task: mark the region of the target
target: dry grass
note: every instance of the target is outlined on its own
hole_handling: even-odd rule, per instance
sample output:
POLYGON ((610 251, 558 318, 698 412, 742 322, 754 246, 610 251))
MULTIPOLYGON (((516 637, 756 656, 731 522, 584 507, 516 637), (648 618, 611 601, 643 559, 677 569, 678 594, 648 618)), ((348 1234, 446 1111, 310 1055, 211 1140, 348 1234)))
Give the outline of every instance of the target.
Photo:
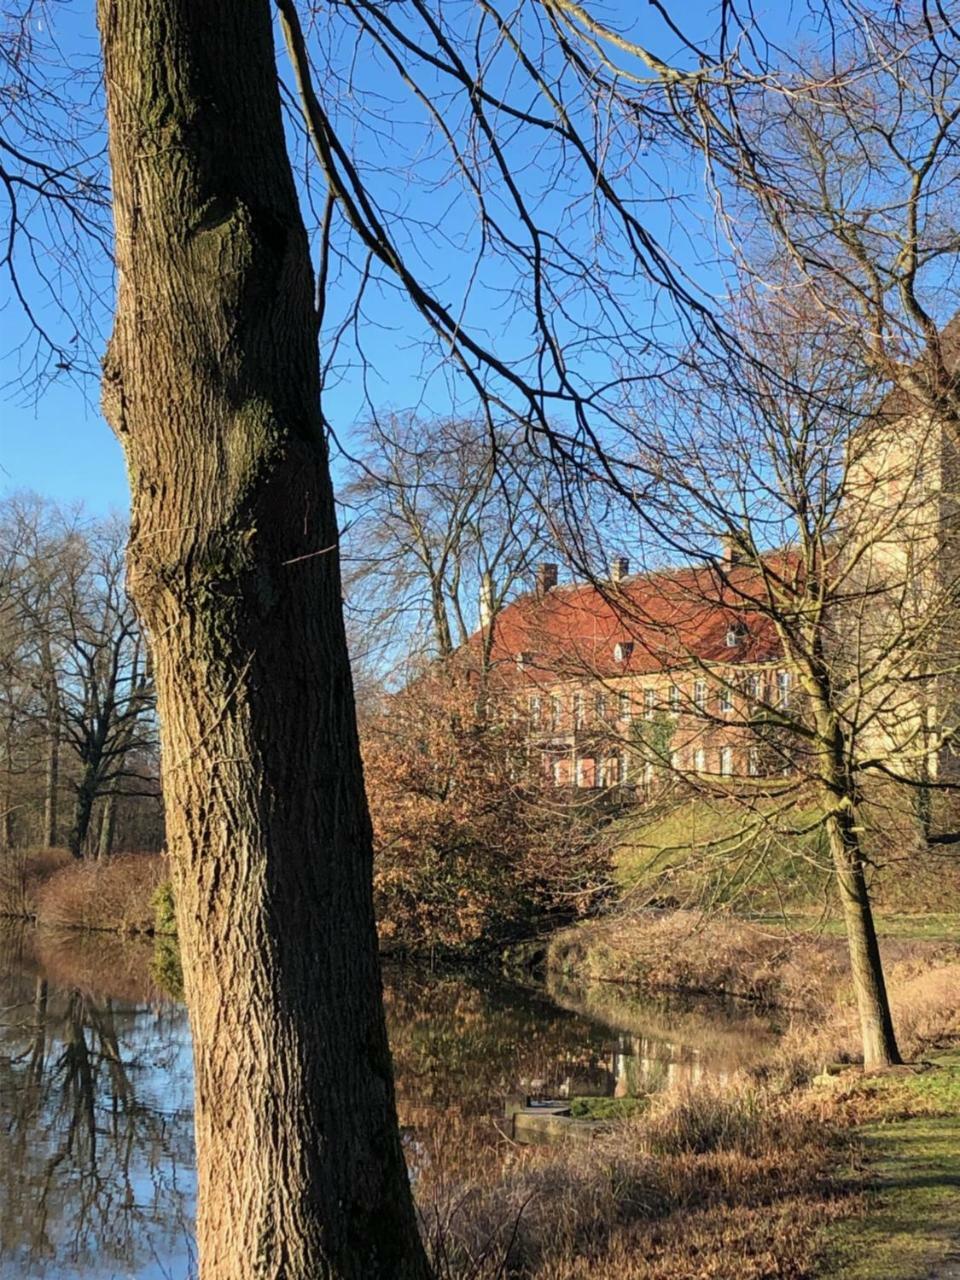
POLYGON ((60 868, 41 885, 36 895, 38 923, 57 928, 78 928, 136 933, 153 932, 155 912, 154 898, 160 886, 168 878, 167 859, 161 854, 127 854, 113 857, 103 862, 82 861, 60 868))
POLYGON ((549 941, 546 966, 553 972, 574 973, 581 979, 629 982, 649 990, 675 990, 730 995, 777 1004, 810 1005, 837 988, 847 969, 846 949, 842 940, 809 934, 792 936, 732 917, 703 915, 686 911, 625 910, 560 932, 549 941))
MULTIPOLYGON (((574 974, 578 979, 630 983, 644 990, 675 990, 730 995, 796 1010, 836 1013, 837 1005, 852 1007, 846 940, 812 931, 791 933, 727 916, 705 916, 691 911, 621 911, 560 932, 551 939, 547 951, 547 967, 554 974, 574 974)), ((899 1000, 904 1022, 917 1024, 912 1038, 929 1041, 931 1028, 924 1026, 924 1018, 942 1019, 947 1006, 930 984, 955 983, 954 968, 960 964, 960 944, 886 938, 880 943, 894 1004, 899 1000)))
POLYGON ((620 1123, 593 1142, 545 1149, 517 1149, 478 1170, 473 1158, 459 1170, 448 1166, 464 1148, 449 1148, 446 1169, 425 1179, 418 1190, 425 1233, 443 1280, 496 1280, 508 1276, 534 1280, 584 1280, 613 1275, 629 1280, 690 1280, 701 1277, 753 1278, 807 1275, 821 1224, 856 1207, 856 1198, 835 1183, 836 1145, 817 1118, 803 1113, 788 1101, 743 1079, 722 1088, 703 1087, 661 1095, 646 1115, 620 1123))

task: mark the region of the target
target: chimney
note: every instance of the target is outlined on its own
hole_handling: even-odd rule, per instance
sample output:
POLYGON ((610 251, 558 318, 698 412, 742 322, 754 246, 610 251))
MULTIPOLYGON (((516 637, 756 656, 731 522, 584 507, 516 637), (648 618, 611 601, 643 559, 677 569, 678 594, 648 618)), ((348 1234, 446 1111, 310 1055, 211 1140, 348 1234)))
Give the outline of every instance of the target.
POLYGON ((727 567, 731 567, 740 563, 742 550, 742 546, 739 538, 731 534, 726 534, 721 537, 722 557, 723 564, 727 567))
POLYGON ((620 583, 629 573, 629 561, 626 557, 620 556, 615 558, 611 561, 610 568, 610 580, 614 583, 620 583))
POLYGON ((542 563, 537 566, 536 575, 536 595, 541 597, 551 590, 556 587, 558 579, 558 567, 556 563, 542 563))
POLYGON ((492 573, 488 570, 483 572, 481 578, 479 602, 479 624, 482 631, 488 631, 493 620, 494 608, 494 587, 492 573))

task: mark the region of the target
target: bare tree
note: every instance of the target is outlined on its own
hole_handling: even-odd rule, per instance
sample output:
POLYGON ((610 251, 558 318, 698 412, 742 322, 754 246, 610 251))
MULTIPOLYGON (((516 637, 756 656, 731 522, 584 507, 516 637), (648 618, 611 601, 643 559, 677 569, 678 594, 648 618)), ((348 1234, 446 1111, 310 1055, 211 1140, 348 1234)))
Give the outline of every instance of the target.
POLYGON ((684 571, 665 571, 645 596, 601 584, 625 634, 665 668, 645 712, 667 716, 667 733, 630 739, 631 748, 650 770, 733 800, 743 808, 743 832, 724 857, 754 855, 761 866, 765 836, 823 829, 846 927, 867 1066, 899 1062, 868 890, 869 855, 864 838, 869 807, 897 804, 913 812, 916 796, 955 789, 956 681, 960 666, 960 562, 957 558, 957 450, 923 408, 892 418, 873 378, 859 363, 859 347, 811 311, 806 331, 771 308, 741 312, 742 342, 757 354, 749 381, 729 388, 686 377, 638 414, 635 454, 651 478, 642 508, 628 508, 647 544, 684 563, 684 571), (807 389, 793 398, 783 393, 790 383, 807 389), (815 816, 799 818, 813 796, 815 816))
POLYGON ((142 635, 124 586, 125 524, 119 520, 91 521, 78 510, 64 511, 31 496, 9 498, 0 514, 0 544, 6 565, 2 617, 7 639, 3 704, 7 727, 5 751, 10 762, 17 761, 20 818, 40 810, 39 835, 45 846, 57 844, 60 791, 72 791, 74 800, 67 844, 76 858, 83 855, 96 802, 106 796, 109 815, 120 796, 143 797, 156 804, 155 790, 144 779, 144 765, 156 746, 152 687, 142 635), (37 794, 37 779, 42 777, 42 794, 37 794))
POLYGON ((492 437, 485 422, 395 416, 370 423, 362 433, 354 478, 345 486, 341 500, 349 514, 345 538, 346 582, 353 626, 383 658, 393 653, 408 663, 413 656, 447 658, 478 629, 483 632, 482 656, 488 658, 493 623, 507 600, 532 580, 536 560, 549 554, 550 477, 544 464, 531 453, 519 431, 500 430, 492 437))
POLYGON ((56 637, 62 656, 57 722, 80 762, 68 846, 75 859, 83 856, 96 800, 105 796, 105 813, 99 849, 101 855, 110 851, 117 795, 138 793, 139 774, 126 766, 134 755, 150 748, 154 740, 154 694, 145 645, 124 584, 124 549, 127 530, 118 520, 87 531, 82 541, 74 547, 65 578, 65 594, 57 609, 62 628, 56 637))

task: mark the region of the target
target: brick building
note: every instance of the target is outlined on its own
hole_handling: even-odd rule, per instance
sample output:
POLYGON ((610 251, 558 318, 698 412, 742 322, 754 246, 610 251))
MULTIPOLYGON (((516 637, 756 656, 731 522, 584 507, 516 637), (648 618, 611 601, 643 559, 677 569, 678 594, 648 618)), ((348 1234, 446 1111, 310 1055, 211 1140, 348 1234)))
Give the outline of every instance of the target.
MULTIPOLYGON (((754 727, 758 720, 776 720, 776 709, 786 707, 795 694, 772 623, 747 603, 758 595, 757 569, 738 564, 729 549, 717 563, 631 576, 626 560, 617 559, 607 582, 558 584, 556 564, 540 565, 536 590, 511 603, 492 623, 491 680, 528 724, 530 742, 544 774, 558 786, 583 788, 654 787, 660 778, 681 773, 732 778, 782 772, 789 759, 788 748, 754 727)), ((794 572, 787 558, 771 556, 764 566, 777 572, 794 572)))

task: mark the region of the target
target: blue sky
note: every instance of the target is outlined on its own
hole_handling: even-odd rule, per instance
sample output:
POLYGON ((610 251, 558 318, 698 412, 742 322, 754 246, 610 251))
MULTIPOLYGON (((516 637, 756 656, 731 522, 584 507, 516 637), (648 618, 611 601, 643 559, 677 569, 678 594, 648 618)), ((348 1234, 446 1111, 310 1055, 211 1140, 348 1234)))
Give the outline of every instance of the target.
MULTIPOLYGON (((383 59, 368 54, 360 66, 353 62, 348 40, 345 49, 330 52, 331 64, 363 98, 363 110, 344 106, 336 125, 342 136, 356 142, 354 156, 370 170, 381 208, 396 220, 398 245, 438 297, 456 307, 475 268, 479 250, 469 205, 457 198, 437 135, 414 104, 403 101, 383 59)), ((17 386, 18 360, 15 308, 6 297, 0 310, 0 333, 7 356, 0 355, 0 383, 9 387, 0 408, 0 490, 32 489, 63 502, 83 501, 94 513, 127 508, 127 494, 122 452, 99 414, 96 379, 57 375, 42 388, 17 386)), ((339 436, 349 443, 352 424, 371 410, 422 408, 423 412, 472 411, 469 392, 424 340, 424 326, 395 288, 381 283, 370 290, 359 328, 370 359, 366 373, 359 371, 356 347, 348 346, 336 375, 329 381, 323 409, 339 436)), ((708 211, 699 203, 697 174, 650 159, 650 183, 640 217, 701 279, 710 280, 712 268, 698 261, 699 220, 708 211), (683 217, 661 200, 660 183, 689 196, 683 217)), ((528 364, 534 358, 530 326, 522 305, 507 301, 521 283, 512 276, 510 263, 489 253, 483 257, 471 301, 471 326, 504 358, 528 364)), ((525 193, 547 226, 576 192, 563 190, 566 175, 548 150, 528 152, 523 137, 507 144, 525 193)), ((35 32, 39 40, 53 37, 55 51, 67 67, 89 65, 97 50, 90 5, 60 1, 41 11, 48 26, 35 32)), ((341 317, 358 275, 357 257, 335 273, 331 326, 341 317)), ((597 345, 579 353, 580 377, 605 379, 617 358, 597 345)), ((642 328, 654 315, 650 290, 624 279, 621 292, 642 328)), ((106 307, 94 305, 85 324, 93 352, 102 348, 109 320, 106 307)), ((663 32, 644 29, 639 34, 671 57, 676 42, 663 32)), ((586 292, 571 302, 570 335, 592 304, 586 292)), ((449 0, 449 13, 469 15, 471 0, 449 0)), ((517 222, 506 203, 496 205, 509 233, 517 222)), ((28 289, 32 282, 30 263, 22 268, 28 289)), ((673 319, 664 312, 659 322, 668 330, 673 319)))

